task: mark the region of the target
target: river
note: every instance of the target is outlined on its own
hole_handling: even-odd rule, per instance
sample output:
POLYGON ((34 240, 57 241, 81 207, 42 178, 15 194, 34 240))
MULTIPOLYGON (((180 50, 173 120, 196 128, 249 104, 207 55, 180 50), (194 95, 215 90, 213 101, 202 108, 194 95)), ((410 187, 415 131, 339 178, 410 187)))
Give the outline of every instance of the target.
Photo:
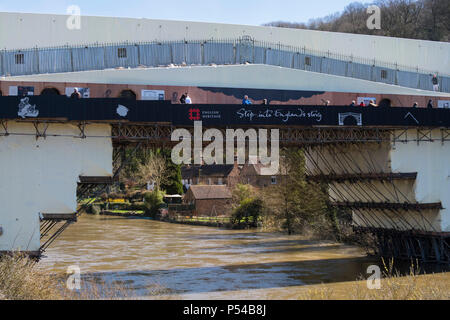
POLYGON ((351 282, 362 276, 367 276, 366 271, 368 266, 374 264, 380 265, 380 261, 372 257, 367 257, 361 248, 325 241, 311 241, 298 236, 288 236, 283 234, 262 232, 251 230, 230 230, 168 223, 145 219, 83 215, 78 222, 70 226, 52 245, 46 252, 44 258, 39 262, 39 266, 54 273, 65 274, 68 267, 76 265, 80 268, 82 279, 87 279, 128 288, 131 297, 142 298, 164 293, 168 298, 183 299, 297 299, 304 289, 321 283, 330 285, 351 282))

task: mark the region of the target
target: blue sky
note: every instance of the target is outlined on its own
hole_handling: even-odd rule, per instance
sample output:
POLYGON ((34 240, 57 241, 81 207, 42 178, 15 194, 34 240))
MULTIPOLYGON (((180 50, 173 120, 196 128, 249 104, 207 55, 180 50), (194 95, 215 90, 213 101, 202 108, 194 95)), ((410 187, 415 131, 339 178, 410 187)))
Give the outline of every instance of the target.
POLYGON ((18 1, 0 0, 0 11, 15 12, 47 13, 66 14, 66 10, 69 5, 78 5, 81 9, 81 15, 108 16, 179 20, 228 23, 254 25, 259 25, 268 22, 281 20, 295 22, 306 22, 310 19, 325 16, 329 14, 342 11, 344 7, 355 0, 208 0, 160 0, 156 1, 150 0, 69 0, 24 0, 18 1))

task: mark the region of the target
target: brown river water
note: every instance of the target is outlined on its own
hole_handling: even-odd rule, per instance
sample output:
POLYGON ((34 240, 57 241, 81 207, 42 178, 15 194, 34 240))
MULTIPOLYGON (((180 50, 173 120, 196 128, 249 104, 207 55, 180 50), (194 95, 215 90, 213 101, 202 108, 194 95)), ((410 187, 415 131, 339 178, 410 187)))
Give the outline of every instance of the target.
POLYGON ((298 299, 301 291, 319 284, 332 285, 351 283, 361 276, 367 277, 367 267, 373 264, 382 265, 377 258, 367 256, 361 248, 331 242, 306 240, 299 236, 288 236, 283 234, 262 232, 254 230, 230 230, 207 227, 175 224, 143 219, 83 215, 78 222, 70 226, 52 245, 46 252, 44 258, 39 262, 39 266, 57 274, 65 274, 69 266, 77 265, 80 269, 82 279, 87 279, 116 286, 124 286, 130 290, 132 297, 148 297, 155 284, 168 290, 168 298, 185 299, 298 299))

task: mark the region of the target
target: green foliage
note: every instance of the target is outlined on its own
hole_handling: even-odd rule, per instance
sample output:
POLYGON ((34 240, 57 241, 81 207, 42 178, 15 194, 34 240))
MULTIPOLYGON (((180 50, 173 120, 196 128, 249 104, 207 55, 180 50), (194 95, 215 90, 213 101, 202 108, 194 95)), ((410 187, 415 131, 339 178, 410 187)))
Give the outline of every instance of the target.
POLYGON ((146 210, 146 215, 148 215, 152 217, 156 217, 157 216, 162 205, 164 205, 163 199, 164 195, 164 192, 160 190, 155 190, 151 192, 147 192, 144 197, 146 210))
POLYGON ((255 191, 253 187, 251 185, 245 184, 237 184, 233 190, 232 191, 232 195, 233 203, 235 207, 239 206, 243 200, 250 198, 251 198, 255 195, 255 191))
MULTIPOLYGON (((152 150, 145 149, 143 148, 139 148, 133 152, 134 148, 130 147, 125 150, 124 156, 121 160, 126 162, 120 173, 121 180, 125 179, 129 179, 135 175, 138 171, 139 165, 146 163, 152 154, 152 150)), ((155 151, 158 152, 158 150, 155 151)))
POLYGON ((150 150, 146 149, 137 149, 133 155, 132 151, 133 149, 129 148, 125 151, 127 162, 123 168, 121 174, 121 180, 136 180, 137 176, 139 176, 139 167, 146 164, 153 156, 161 156, 165 159, 168 173, 168 177, 162 180, 161 189, 166 191, 169 194, 183 194, 183 189, 181 173, 181 166, 173 163, 171 159, 171 149, 154 149, 150 150))
POLYGON ((143 202, 133 202, 135 203, 131 203, 128 208, 130 210, 134 210, 145 211, 147 208, 145 203, 143 202))
POLYGON ((96 215, 100 214, 101 210, 100 206, 95 204, 91 206, 91 212, 92 214, 96 214, 96 215))
POLYGON ((285 230, 290 234, 296 232, 304 232, 307 228, 315 233, 333 233, 330 221, 330 216, 327 211, 327 202, 328 198, 321 185, 311 182, 307 182, 305 176, 305 158, 301 149, 295 148, 291 148, 282 150, 280 160, 280 177, 277 185, 266 188, 264 197, 266 210, 266 220, 276 223, 280 228, 285 230))
POLYGON ((162 153, 166 160, 167 170, 168 168, 169 173, 168 177, 164 183, 162 184, 161 188, 166 191, 167 194, 183 194, 183 189, 181 171, 181 165, 178 165, 172 162, 171 157, 171 149, 164 149, 162 153))
POLYGON ((248 227, 256 227, 258 220, 262 213, 263 209, 263 204, 262 200, 255 198, 247 198, 242 200, 239 206, 233 212, 230 220, 234 224, 240 225, 243 221, 248 227))

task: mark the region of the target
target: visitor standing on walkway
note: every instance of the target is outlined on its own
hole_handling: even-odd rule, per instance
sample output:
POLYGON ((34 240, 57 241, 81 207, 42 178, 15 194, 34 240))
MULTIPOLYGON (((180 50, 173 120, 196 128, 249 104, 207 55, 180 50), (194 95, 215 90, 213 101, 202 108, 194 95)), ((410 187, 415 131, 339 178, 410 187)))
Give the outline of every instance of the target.
POLYGON ((186 94, 185 103, 188 104, 192 104, 192 100, 188 94, 187 92, 186 94))
POLYGON ((438 79, 436 75, 437 74, 433 74, 431 81, 432 81, 433 87, 433 91, 439 91, 439 84, 438 79))
POLYGON ((81 98, 81 94, 79 92, 77 88, 74 88, 74 92, 71 94, 70 98, 75 99, 79 99, 81 98))
POLYGON ((184 93, 181 97, 179 101, 180 101, 181 104, 186 104, 186 99, 187 93, 184 93))

